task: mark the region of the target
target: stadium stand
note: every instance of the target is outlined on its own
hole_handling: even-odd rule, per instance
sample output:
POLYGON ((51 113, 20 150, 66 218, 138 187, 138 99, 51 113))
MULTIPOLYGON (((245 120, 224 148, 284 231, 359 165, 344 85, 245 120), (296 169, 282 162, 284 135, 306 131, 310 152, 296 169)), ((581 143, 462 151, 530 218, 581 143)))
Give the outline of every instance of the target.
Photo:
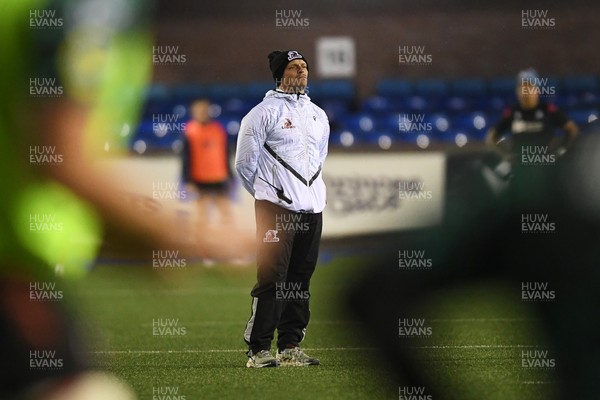
MULTIPOLYGON (((461 147, 471 144, 481 144, 488 129, 498 121, 504 108, 515 103, 515 81, 513 77, 500 77, 492 79, 468 78, 451 80, 438 78, 410 81, 405 79, 385 78, 376 83, 374 95, 358 100, 353 82, 345 80, 314 81, 308 88, 309 94, 328 114, 331 125, 331 149, 361 146, 388 149, 397 144, 425 149, 432 144, 461 147), (400 122, 403 117, 423 123, 411 125, 410 129, 402 129, 400 122)), ((182 84, 170 87, 158 83, 148 88, 142 119, 130 141, 132 149, 137 152, 177 152, 180 147, 177 142, 181 140, 183 123, 188 119, 187 108, 191 100, 200 97, 209 97, 213 102, 212 116, 222 122, 234 144, 241 119, 273 86, 273 82, 256 82, 248 84, 182 84)), ((597 76, 580 76, 550 77, 545 84, 554 88, 554 95, 543 100, 555 103, 583 128, 598 118, 600 84, 597 76)))

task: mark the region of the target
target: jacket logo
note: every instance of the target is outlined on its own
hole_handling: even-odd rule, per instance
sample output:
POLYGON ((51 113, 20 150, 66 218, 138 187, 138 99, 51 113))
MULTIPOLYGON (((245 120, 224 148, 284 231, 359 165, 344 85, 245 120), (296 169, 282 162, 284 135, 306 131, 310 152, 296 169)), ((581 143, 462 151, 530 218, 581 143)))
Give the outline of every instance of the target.
POLYGON ((313 116, 313 120, 316 121, 316 116, 313 116))
POLYGON ((284 129, 288 129, 295 128, 295 127, 292 122, 290 118, 285 118, 283 124, 282 128, 284 129))
POLYGON ((270 243, 279 242, 279 238, 277 237, 278 233, 278 231, 276 230, 267 230, 263 239, 263 242, 268 243, 270 243))
POLYGON ((292 61, 291 60, 303 58, 301 54, 300 54, 296 51, 288 51, 288 61, 292 61))

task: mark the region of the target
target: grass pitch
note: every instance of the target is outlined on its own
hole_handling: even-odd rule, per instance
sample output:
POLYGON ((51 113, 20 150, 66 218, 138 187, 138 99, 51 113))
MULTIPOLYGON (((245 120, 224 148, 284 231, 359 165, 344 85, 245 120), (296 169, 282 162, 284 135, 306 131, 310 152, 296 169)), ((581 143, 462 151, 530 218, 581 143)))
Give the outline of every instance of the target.
MULTIPOLYGON (((130 266, 99 266, 65 296, 77 313, 83 332, 88 338, 89 357, 93 366, 111 371, 129 383, 142 399, 192 400, 197 399, 398 399, 400 386, 377 361, 374 344, 360 339, 359 324, 340 311, 344 290, 352 275, 365 266, 347 257, 318 266, 312 282, 311 321, 303 346, 310 355, 320 358, 322 364, 318 367, 247 369, 242 334, 250 312, 250 290, 255 280, 255 267, 216 266, 210 269, 194 264, 178 270, 157 271, 151 274, 130 266)), ((423 365, 443 389, 444 399, 552 399, 552 370, 521 368, 521 351, 540 344, 535 332, 535 323, 519 301, 509 296, 500 287, 472 288, 455 289, 445 294, 443 299, 432 299, 436 311, 429 320, 434 335, 416 342, 421 349, 423 365)))

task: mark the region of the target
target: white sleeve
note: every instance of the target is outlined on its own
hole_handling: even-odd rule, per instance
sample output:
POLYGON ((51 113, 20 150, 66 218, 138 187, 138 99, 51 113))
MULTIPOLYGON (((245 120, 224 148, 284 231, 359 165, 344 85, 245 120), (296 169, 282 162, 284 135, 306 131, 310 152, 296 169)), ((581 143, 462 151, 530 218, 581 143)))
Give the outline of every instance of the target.
POLYGON ((266 128, 263 119, 263 110, 258 108, 254 108, 242 119, 238 135, 237 142, 235 162, 235 168, 246 190, 254 197, 254 182, 258 167, 258 159, 261 148, 264 144, 266 137, 266 128))
POLYGON ((321 165, 323 165, 325 161, 325 159, 328 153, 328 145, 330 133, 330 127, 328 119, 325 113, 323 111, 324 117, 325 129, 325 133, 323 136, 320 147, 320 161, 321 165))

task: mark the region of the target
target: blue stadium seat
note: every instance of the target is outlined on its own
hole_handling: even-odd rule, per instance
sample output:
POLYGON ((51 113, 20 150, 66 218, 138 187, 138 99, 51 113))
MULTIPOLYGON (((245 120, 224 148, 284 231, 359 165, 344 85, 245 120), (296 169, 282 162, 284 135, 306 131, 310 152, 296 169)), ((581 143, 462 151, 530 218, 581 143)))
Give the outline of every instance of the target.
POLYGON ((151 119, 153 114, 163 114, 172 113, 174 108, 176 105, 171 102, 158 102, 154 101, 152 102, 148 102, 144 105, 142 114, 142 118, 147 119, 151 119))
POLYGON ((561 81, 558 77, 541 77, 540 79, 544 80, 546 86, 550 87, 548 88, 553 88, 557 96, 564 94, 561 81))
POLYGON ((268 82, 261 82, 251 83, 246 86, 245 94, 248 99, 254 101, 258 104, 264 97, 266 93, 270 90, 275 89, 275 81, 270 81, 268 82))
POLYGON ((448 142, 453 143, 454 143, 456 132, 457 131, 453 130, 449 129, 449 130, 442 132, 434 132, 432 135, 432 139, 437 142, 448 143, 448 142))
POLYGON ((408 96, 413 94, 414 85, 410 81, 399 79, 381 79, 377 84, 376 93, 381 96, 393 97, 408 96))
POLYGON ((337 146, 342 147, 349 148, 359 143, 360 141, 358 137, 363 135, 356 135, 349 131, 335 131, 330 134, 329 141, 329 146, 337 146))
POLYGON ((248 113, 257 103, 235 97, 227 100, 223 102, 222 107, 222 112, 226 114, 231 114, 244 115, 248 113))
POLYGON ((209 96, 212 100, 218 102, 222 102, 230 98, 234 98, 235 97, 240 98, 244 98, 245 90, 244 86, 236 84, 214 84, 208 86, 208 90, 209 96))
POLYGON ((479 142, 481 139, 474 137, 464 130, 458 129, 453 129, 441 134, 436 137, 437 140, 446 144, 450 144, 454 145, 458 147, 463 147, 473 142, 479 142))
POLYGON ((472 78, 470 79, 458 79, 451 82, 452 93, 457 96, 481 96, 486 94, 486 85, 484 79, 472 78))
POLYGON ((149 101, 166 102, 171 101, 171 96, 172 90, 168 86, 161 84, 154 84, 148 86, 145 91, 145 101, 149 101))
POLYGON ((516 88, 516 79, 513 77, 504 77, 500 78, 495 78, 490 80, 488 85, 489 89, 489 93, 492 95, 496 95, 501 96, 510 95, 514 96, 516 88))
POLYGON ((349 131, 355 134, 368 133, 375 131, 375 121, 370 115, 366 114, 359 114, 357 115, 353 115, 346 117, 343 123, 344 129, 349 131))
POLYGON ((385 119, 381 120, 381 127, 390 130, 394 130, 402 134, 409 133, 417 133, 432 134, 435 132, 446 132, 450 127, 450 120, 446 114, 442 113, 397 113, 388 115, 385 119))
POLYGON ((490 126, 489 118, 484 112, 474 112, 474 113, 458 115, 453 119, 452 124, 453 129, 457 131, 462 131, 469 136, 478 139, 483 139, 485 136, 490 126))
POLYGON ((397 139, 398 135, 391 134, 386 132, 379 132, 377 133, 368 135, 366 139, 368 143, 375 145, 382 150, 387 150, 391 148, 393 144, 397 139))
POLYGON ((563 94, 552 99, 552 103, 556 104, 562 111, 566 110, 575 109, 579 108, 580 100, 578 96, 574 94, 563 94))
POLYGON ((449 111, 447 112, 452 112, 456 113, 469 111, 472 107, 473 100, 469 97, 462 95, 454 95, 444 99, 443 109, 449 111))
POLYGON ((478 110, 482 110, 491 113, 500 113, 506 108, 511 106, 517 102, 516 95, 514 91, 510 94, 485 96, 477 99, 473 104, 473 108, 478 110))
POLYGON ((130 145, 131 146, 138 140, 142 140, 146 143, 147 151, 160 150, 168 150, 172 149, 173 142, 181 139, 182 135, 181 131, 166 129, 162 130, 160 126, 156 127, 152 120, 144 120, 139 125, 131 140, 130 145))
POLYGON ((563 79, 563 88, 565 93, 571 93, 575 94, 586 93, 596 93, 598 90, 598 80, 595 76, 591 75, 587 75, 585 76, 568 76, 563 79))
POLYGON ((183 84, 173 87, 173 101, 179 104, 184 104, 188 105, 192 101, 196 99, 209 96, 209 90, 206 85, 196 84, 183 84))
POLYGON ((587 110, 580 110, 568 112, 568 117, 574 121, 578 125, 581 127, 590 123, 597 119, 600 115, 597 109, 589 109, 587 110))
POLYGON ((400 118, 400 114, 396 112, 396 113, 391 112, 384 115, 379 115, 376 119, 376 129, 380 131, 392 132, 396 132, 396 133, 400 132, 400 124, 399 126, 400 118))
POLYGON ((368 113, 379 114, 384 113, 388 113, 392 111, 397 108, 398 104, 391 99, 387 97, 381 96, 370 96, 363 101, 361 107, 361 111, 368 113))
POLYGON ((425 118, 425 123, 431 124, 431 131, 434 132, 442 133, 446 132, 450 129, 452 125, 452 121, 450 119, 446 114, 442 113, 437 113, 429 115, 425 118))
POLYGON ((600 105, 600 99, 599 97, 600 93, 596 92, 596 93, 587 92, 578 94, 578 103, 577 108, 598 108, 600 105))
POLYGON ((217 119, 224 127, 229 137, 234 137, 234 138, 238 135, 242 116, 230 115, 223 115, 217 119))
POLYGON ((331 124, 340 124, 345 116, 349 113, 349 108, 347 102, 344 100, 329 99, 319 102, 318 104, 325 112, 331 124))
POLYGON ((425 79, 415 82, 415 92, 417 95, 428 96, 444 96, 449 94, 449 85, 447 81, 443 79, 425 79))
POLYGON ((173 105, 173 92, 167 85, 155 84, 147 87, 144 96, 144 105, 142 114, 143 118, 151 118, 152 114, 165 113, 169 113, 173 105))
POLYGON ((325 81, 317 81, 313 84, 309 84, 308 89, 308 94, 311 98, 318 99, 332 99, 332 98, 349 101, 354 99, 355 91, 354 82, 347 80, 327 80, 325 81))
POLYGON ((440 99, 431 96, 413 95, 415 96, 410 96, 404 99, 402 106, 402 109, 408 112, 428 112, 439 108, 440 99))

